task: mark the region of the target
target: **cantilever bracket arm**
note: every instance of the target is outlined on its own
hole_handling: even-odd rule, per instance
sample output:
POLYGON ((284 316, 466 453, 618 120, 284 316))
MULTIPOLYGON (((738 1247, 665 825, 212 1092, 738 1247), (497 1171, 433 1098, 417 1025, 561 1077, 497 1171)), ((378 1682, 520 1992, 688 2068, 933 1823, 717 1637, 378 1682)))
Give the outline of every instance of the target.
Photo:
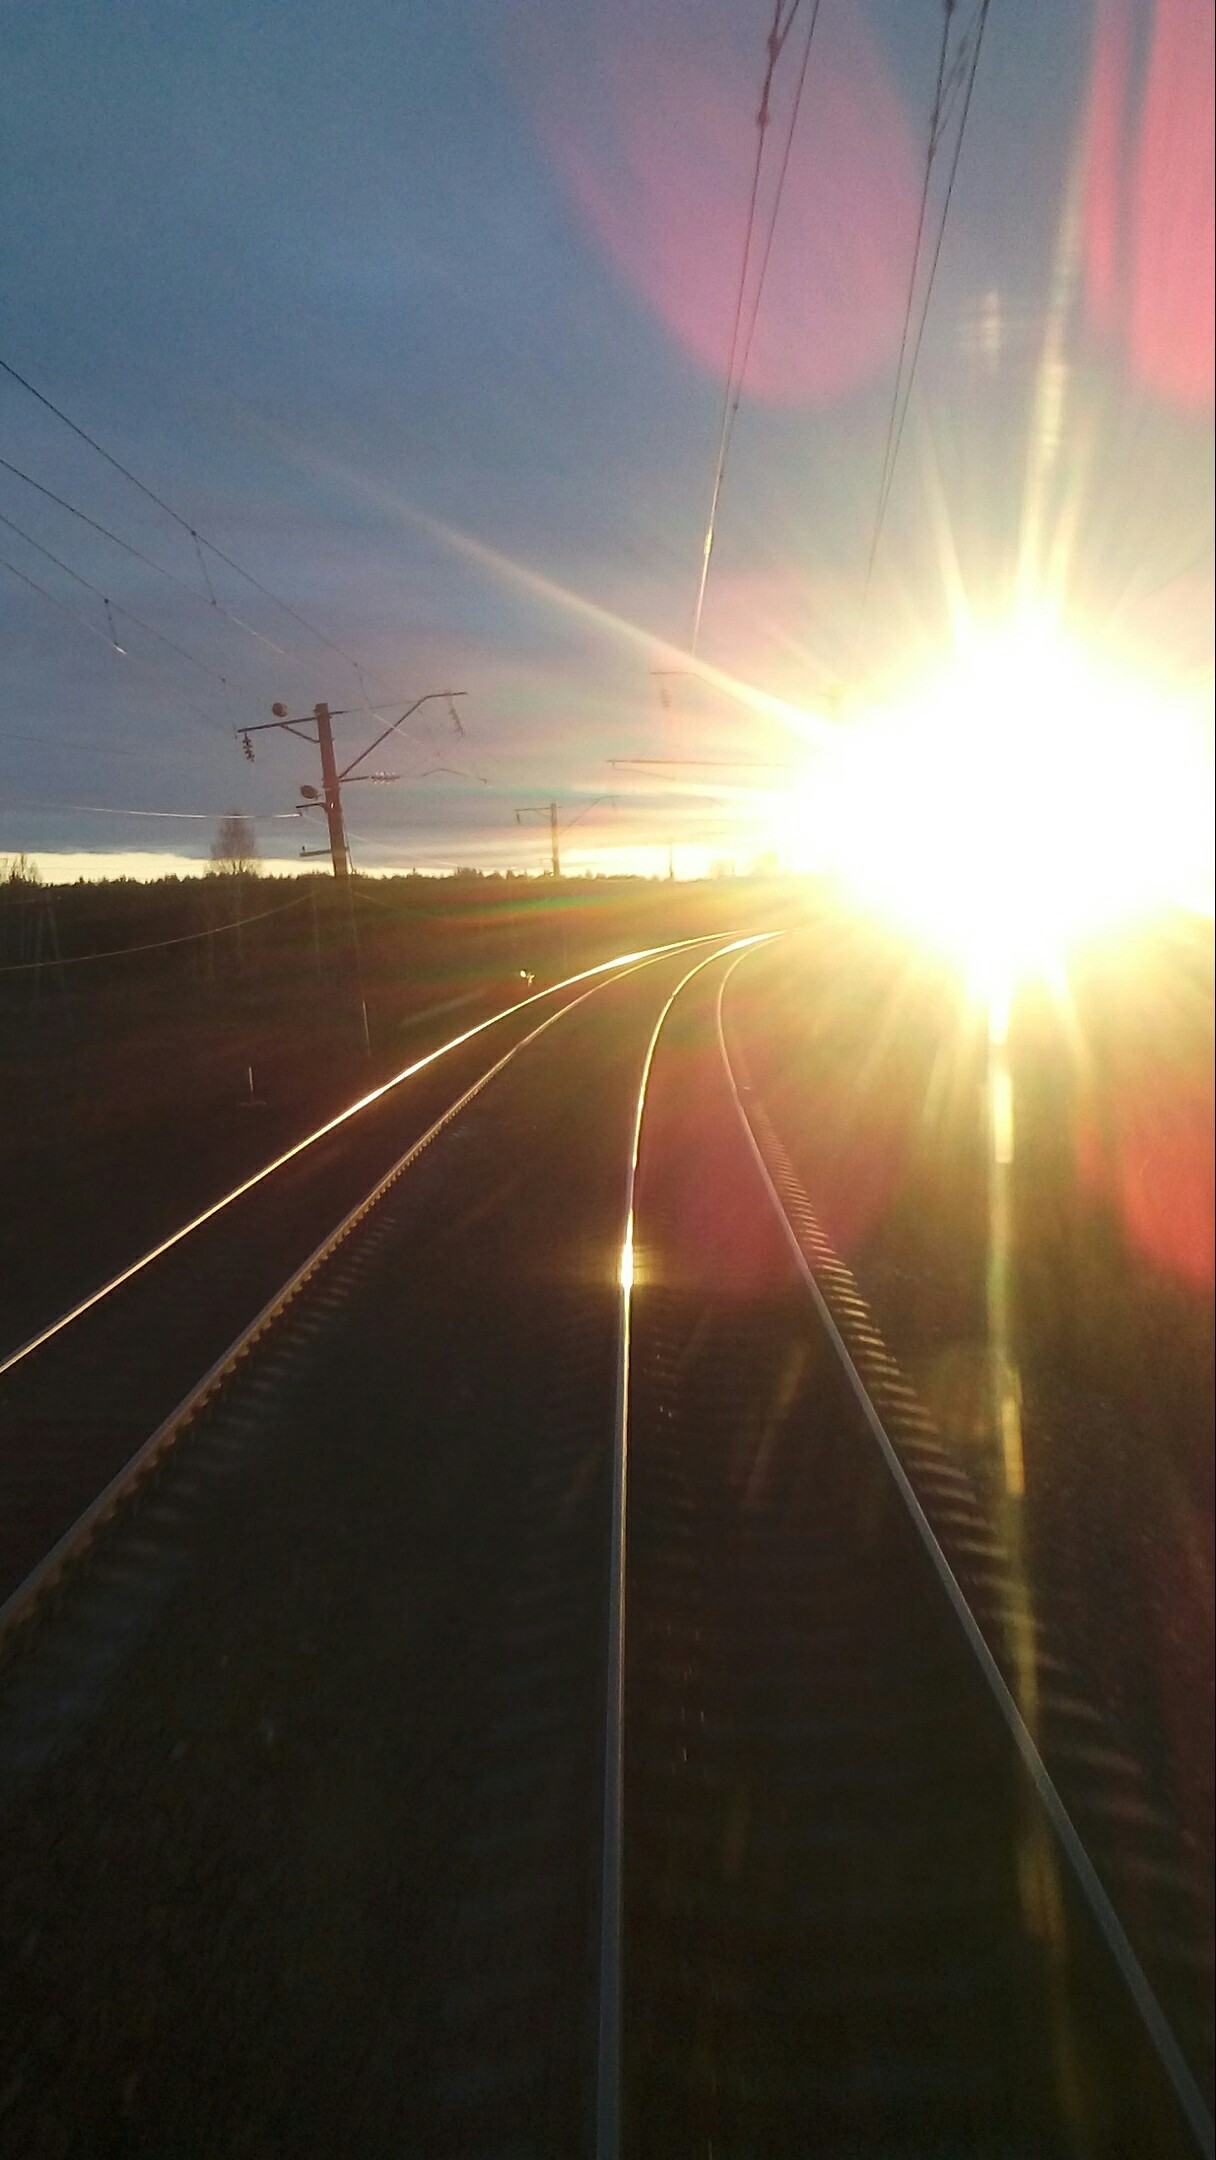
POLYGON ((315 733, 306 733, 307 721, 301 720, 276 720, 266 723, 256 723, 235 728, 234 733, 239 741, 259 732, 274 731, 287 732, 316 746, 318 738, 315 733))
POLYGON ((339 784, 343 783, 354 772, 356 767, 420 708, 425 703, 436 698, 443 698, 452 701, 467 694, 462 691, 453 691, 444 689, 427 693, 420 697, 347 765, 338 775, 339 784))

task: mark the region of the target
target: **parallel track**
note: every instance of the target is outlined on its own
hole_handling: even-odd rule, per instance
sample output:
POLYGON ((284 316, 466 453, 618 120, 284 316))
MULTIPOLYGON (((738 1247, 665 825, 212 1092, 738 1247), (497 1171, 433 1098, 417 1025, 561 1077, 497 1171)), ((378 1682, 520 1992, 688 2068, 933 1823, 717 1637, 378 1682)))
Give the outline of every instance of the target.
POLYGON ((630 955, 534 995, 459 1034, 298 1143, 0 1359, 0 1646, 61 1567, 154 1459, 158 1458, 394 1182, 495 1073, 554 1018, 622 969, 656 956, 630 955))
MULTIPOLYGON (((52 2118, 60 2149, 261 2153, 661 2155, 1159 2155, 1205 2149, 1206 2128, 1101 1934, 873 1431, 887 1405, 852 1386, 794 1259, 800 1232, 759 1177, 713 1022, 727 960, 715 954, 607 986, 543 1044, 510 1059, 435 1145, 369 1203, 192 1419, 191 1438, 125 1498, 0 1681, 0 1777, 31 1804, 0 1865, 0 1931, 17 1949, 0 2053, 0 2131, 52 2118)), ((968 1526, 977 1579, 1000 1560, 968 1526)))
MULTIPOLYGON (((1162 2152, 1212 2149, 1206 2104, 886 1430, 915 1427, 915 1404, 889 1362, 867 1361, 886 1423, 819 1294, 806 1249, 752 1134, 722 1039, 720 981, 715 1056, 693 1065, 694 1016, 679 1013, 643 1128, 641 1202, 634 1237, 634 1401, 625 1604, 625 1924, 624 2136, 600 2151, 858 2151, 1162 2152)), ((952 1528, 986 1620, 1008 1618, 1002 1555, 919 1431, 921 1473, 952 1528)), ((1090 1818, 1127 1811, 1126 1766, 1107 1749, 1090 1818)), ((1086 1706, 1044 1669, 1038 1699, 1082 1718, 1086 1706)), ((1139 1843, 1151 1860, 1156 1827, 1146 1815, 1139 1843)))
MULTIPOLYGON (((949 1442, 889 1348, 858 1281, 827 1235, 753 1076, 746 1033, 724 1029, 720 1004, 717 1033, 739 1123, 799 1276, 813 1301, 865 1421, 1027 1771, 1065 1873, 1071 1877, 1123 1978, 1201 2149, 1212 2150, 1212 1971, 1211 1884, 1141 1739, 1077 1655, 1053 1598, 1069 1560, 1031 1541, 1025 1503, 995 1498, 982 1458, 949 1442)), ((805 1154, 806 1134, 793 1133, 789 1145, 805 1154)), ((1072 1436, 1061 1429, 1056 1444, 1066 1449, 1072 1436)))

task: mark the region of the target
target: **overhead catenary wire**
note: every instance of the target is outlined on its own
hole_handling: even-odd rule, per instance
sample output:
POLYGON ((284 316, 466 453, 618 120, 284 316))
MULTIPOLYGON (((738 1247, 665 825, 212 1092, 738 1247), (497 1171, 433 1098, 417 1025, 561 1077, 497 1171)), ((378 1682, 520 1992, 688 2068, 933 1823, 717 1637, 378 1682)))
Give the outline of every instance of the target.
MULTIPOLYGON (((980 0, 971 42, 970 61, 960 79, 965 81, 962 108, 917 327, 906 374, 902 371, 909 338, 917 269, 923 237, 924 202, 927 198, 932 166, 942 137, 944 60, 956 0, 944 0, 945 12, 942 53, 930 131, 921 219, 918 225, 909 294, 875 520, 869 549, 859 617, 859 627, 864 615, 886 517, 943 244, 991 0, 980 0)), ((967 45, 965 36, 954 64, 958 68, 967 45)))
POLYGON ((114 642, 108 633, 71 608, 4 556, 0 556, 0 567, 25 584, 90 634, 99 638, 113 651, 114 642))
MULTIPOLYGON (((953 104, 966 77, 970 64, 969 42, 978 34, 978 12, 970 28, 963 34, 943 88, 941 124, 943 130, 947 124, 953 104)), ((957 7, 960 0, 953 0, 953 5, 957 7)))
MULTIPOLYGON (((237 687, 252 696, 258 695, 251 685, 238 681, 234 682, 211 664, 185 649, 137 615, 123 604, 114 600, 102 589, 28 533, 4 513, 0 511, 0 521, 31 547, 101 601, 109 622, 113 613, 119 614, 182 658, 217 679, 226 691, 237 687)), ((111 620, 111 634, 106 640, 121 657, 130 657, 113 634, 111 620)), ((44 588, 35 587, 49 597, 44 588)))
POLYGON ((482 785, 490 785, 487 776, 474 772, 470 773, 461 768, 444 765, 440 765, 424 769, 417 773, 409 774, 403 777, 416 780, 439 775, 455 776, 466 782, 470 780, 482 785))
POLYGON ((207 589, 207 598, 200 594, 190 582, 152 557, 9 460, 0 455, 0 466, 76 519, 173 584, 198 605, 215 612, 282 658, 289 660, 293 657, 272 639, 219 602, 214 592, 201 549, 198 549, 198 558, 207 589))
POLYGON ((760 309, 793 142, 808 70, 812 44, 820 10, 821 0, 813 0, 801 63, 790 111, 771 213, 761 257, 747 328, 738 363, 724 450, 728 456, 735 422, 738 413, 760 309))
MULTIPOLYGON (((208 595, 207 602, 186 582, 10 462, 0 458, 0 465, 153 569, 159 571, 203 604, 212 606, 227 619, 287 659, 284 649, 218 601, 205 559, 204 548, 284 612, 318 642, 334 652, 352 668, 358 684, 362 709, 373 719, 382 720, 384 713, 372 703, 364 669, 358 659, 212 541, 9 362, 0 357, 0 369, 125 478, 188 534, 196 553, 208 595)), ((124 608, 119 609, 127 618, 196 666, 209 667, 124 608)), ((94 628, 15 566, 4 563, 17 576, 85 627, 94 628)), ((120 605, 99 593, 112 633, 106 640, 112 649, 122 651, 112 625, 110 608, 120 605)), ((209 668, 229 694, 234 684, 220 670, 209 668)), ((458 734, 463 732, 453 706, 453 716, 458 734)), ((248 685, 237 684, 250 695, 257 695, 248 685)), ((204 714, 210 724, 218 725, 210 714, 204 714)), ((69 575, 79 575, 60 562, 69 575)), ((799 2, 792 0, 791 14, 799 2)))
MULTIPOLYGON (((11 810, 32 810, 104 815, 118 817, 213 823, 234 813, 219 810, 199 811, 178 811, 15 797, 9 797, 0 807, 0 818, 11 810)), ((298 820, 302 813, 294 810, 285 812, 235 813, 247 824, 298 820)))
MULTIPOLYGON (((0 567, 25 584, 89 634, 98 638, 112 651, 120 651, 113 636, 70 607, 6 557, 0 555, 0 567)), ((215 716, 176 689, 173 694, 212 727, 223 728, 215 716)), ((2 730, 6 738, 44 743, 44 738, 6 730, 2 730)), ((117 749, 112 754, 145 756, 145 754, 127 749, 117 749)), ((123 657, 131 658, 146 667, 151 665, 138 656, 122 653, 123 657)), ((76 747, 99 749, 101 745, 85 745, 76 747)), ((56 747, 66 747, 56 738, 56 747)), ((106 755, 111 754, 110 746, 106 746, 106 755)))
POLYGON ((903 399, 892 455, 891 468, 887 482, 887 497, 889 495, 909 407, 912 386, 921 350, 959 164, 990 0, 981 0, 970 65, 967 71, 962 110, 946 185, 941 213, 903 399))
POLYGON ((83 741, 79 739, 61 737, 56 733, 53 738, 25 730, 0 727, 0 740, 29 743, 45 749, 69 750, 86 754, 103 754, 107 757, 118 756, 138 759, 143 763, 147 762, 147 750, 126 745, 83 741))
MULTIPOLYGON (((739 278, 734 308, 722 411, 689 650, 695 654, 698 645, 710 559, 712 554, 726 459, 733 430, 733 413, 742 385, 743 371, 738 364, 742 329, 768 127, 771 117, 769 104, 776 68, 801 0, 792 0, 783 14, 783 0, 776 0, 772 27, 768 36, 766 68, 757 115, 758 136, 745 223, 739 278)), ((819 6, 815 0, 799 86, 799 99, 819 6)), ((775 202, 763 261, 766 268, 777 207, 775 202)), ((746 341, 749 349, 756 318, 754 310, 746 341)), ((783 183, 789 137, 781 174, 783 183)))
POLYGON ((284 612, 318 642, 334 652, 353 668, 362 686, 363 671, 357 659, 210 539, 57 405, 9 362, 0 357, 0 369, 48 410, 65 426, 186 532, 200 552, 205 547, 213 556, 284 612))
MULTIPOLYGON (((102 600, 108 627, 106 635, 3 557, 0 563, 82 627, 99 636, 117 655, 147 664, 120 644, 113 623, 114 609, 193 664, 214 674, 227 694, 236 688, 253 697, 259 695, 251 685, 229 677, 185 650, 109 596, 1 511, 0 520, 33 548, 102 600)), ((149 568, 166 578, 198 605, 216 610, 221 616, 287 661, 293 658, 283 648, 216 599, 197 535, 192 533, 209 597, 205 600, 190 583, 9 460, 0 456, 0 466, 57 506, 149 568)), ((173 695, 212 726, 223 729, 224 724, 176 688, 173 695)), ((374 718, 382 717, 368 702, 363 673, 356 668, 365 709, 374 718)))
POLYGON ((943 91, 946 72, 953 6, 947 1, 943 7, 942 26, 933 102, 907 290, 880 475, 877 513, 866 573, 868 584, 877 547, 879 520, 885 500, 900 401, 900 396, 914 307, 933 172, 941 131, 943 91))

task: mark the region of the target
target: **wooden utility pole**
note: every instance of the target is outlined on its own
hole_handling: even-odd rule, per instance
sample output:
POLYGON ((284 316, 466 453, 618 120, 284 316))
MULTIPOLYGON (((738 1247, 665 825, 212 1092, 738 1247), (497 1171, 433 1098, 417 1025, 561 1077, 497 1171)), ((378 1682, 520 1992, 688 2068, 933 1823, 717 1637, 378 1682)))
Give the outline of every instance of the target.
POLYGON ((401 777, 394 773, 356 773, 356 768, 424 704, 437 697, 447 700, 457 731, 462 733, 454 702, 464 692, 447 690, 425 693, 342 769, 337 768, 332 722, 336 715, 324 701, 314 706, 311 716, 290 717, 285 703, 273 704, 274 720, 238 730, 246 758, 254 761, 253 734, 278 729, 315 744, 319 751, 322 787, 302 784, 300 810, 323 808, 327 822, 330 854, 335 880, 350 884, 350 859, 342 806, 342 787, 354 781, 391 782, 401 777), (315 735, 305 731, 315 727, 315 735))
MULTIPOLYGON (((349 853, 342 807, 342 786, 353 781, 389 781, 399 779, 398 773, 357 773, 356 768, 424 704, 437 697, 447 700, 457 732, 462 732, 454 701, 465 693, 445 690, 426 693, 411 705, 341 770, 337 767, 332 724, 336 716, 326 702, 316 703, 310 716, 290 717, 285 703, 272 705, 273 721, 239 729, 245 756, 252 762, 255 754, 251 738, 256 733, 279 729, 317 746, 321 770, 321 790, 308 783, 301 784, 299 811, 323 808, 326 816, 330 855, 334 878, 343 889, 358 1005, 362 1045, 366 1056, 371 1054, 370 1031, 365 997, 349 853)), ((326 853, 302 847, 301 854, 326 853)), ((317 934, 314 910, 314 942, 317 934)))
MULTIPOLYGON (((326 703, 319 703, 314 709, 322 775, 324 802, 334 876, 340 881, 349 879, 349 851, 345 831, 341 798, 341 783, 335 759, 330 708, 326 703)), ((286 709, 275 706, 276 714, 286 709)))

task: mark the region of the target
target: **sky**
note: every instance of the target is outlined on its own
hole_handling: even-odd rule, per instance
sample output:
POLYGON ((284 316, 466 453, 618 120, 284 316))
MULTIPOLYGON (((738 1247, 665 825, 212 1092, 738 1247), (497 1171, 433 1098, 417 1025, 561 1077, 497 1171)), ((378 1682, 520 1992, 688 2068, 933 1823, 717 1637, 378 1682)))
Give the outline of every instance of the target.
MULTIPOLYGON (((459 690, 460 734, 442 697, 369 762, 399 779, 346 792, 353 861, 364 869, 544 866, 548 801, 558 801, 566 868, 687 872, 768 852, 782 795, 857 703, 947 655, 960 612, 996 618, 1028 580, 1046 587, 1080 633, 1191 697, 1211 684, 1212 12, 1209 0, 991 0, 893 480, 879 529, 879 495, 944 21, 940 0, 821 0, 723 480, 696 656, 690 642, 741 267, 771 0, 355 0, 339 11, 326 0, 8 0, 0 18, 1 358, 167 505, 160 508, 13 378, 0 373, 0 858, 26 850, 53 876, 202 868, 224 812, 250 815, 266 868, 291 871, 324 836, 297 791, 319 777, 306 744, 263 733, 246 759, 238 730, 328 700, 345 758, 425 693, 459 690)), ((925 228, 935 236, 983 0, 958 0, 925 228)), ((801 0, 774 72, 756 231, 766 231, 812 7, 801 0)))

